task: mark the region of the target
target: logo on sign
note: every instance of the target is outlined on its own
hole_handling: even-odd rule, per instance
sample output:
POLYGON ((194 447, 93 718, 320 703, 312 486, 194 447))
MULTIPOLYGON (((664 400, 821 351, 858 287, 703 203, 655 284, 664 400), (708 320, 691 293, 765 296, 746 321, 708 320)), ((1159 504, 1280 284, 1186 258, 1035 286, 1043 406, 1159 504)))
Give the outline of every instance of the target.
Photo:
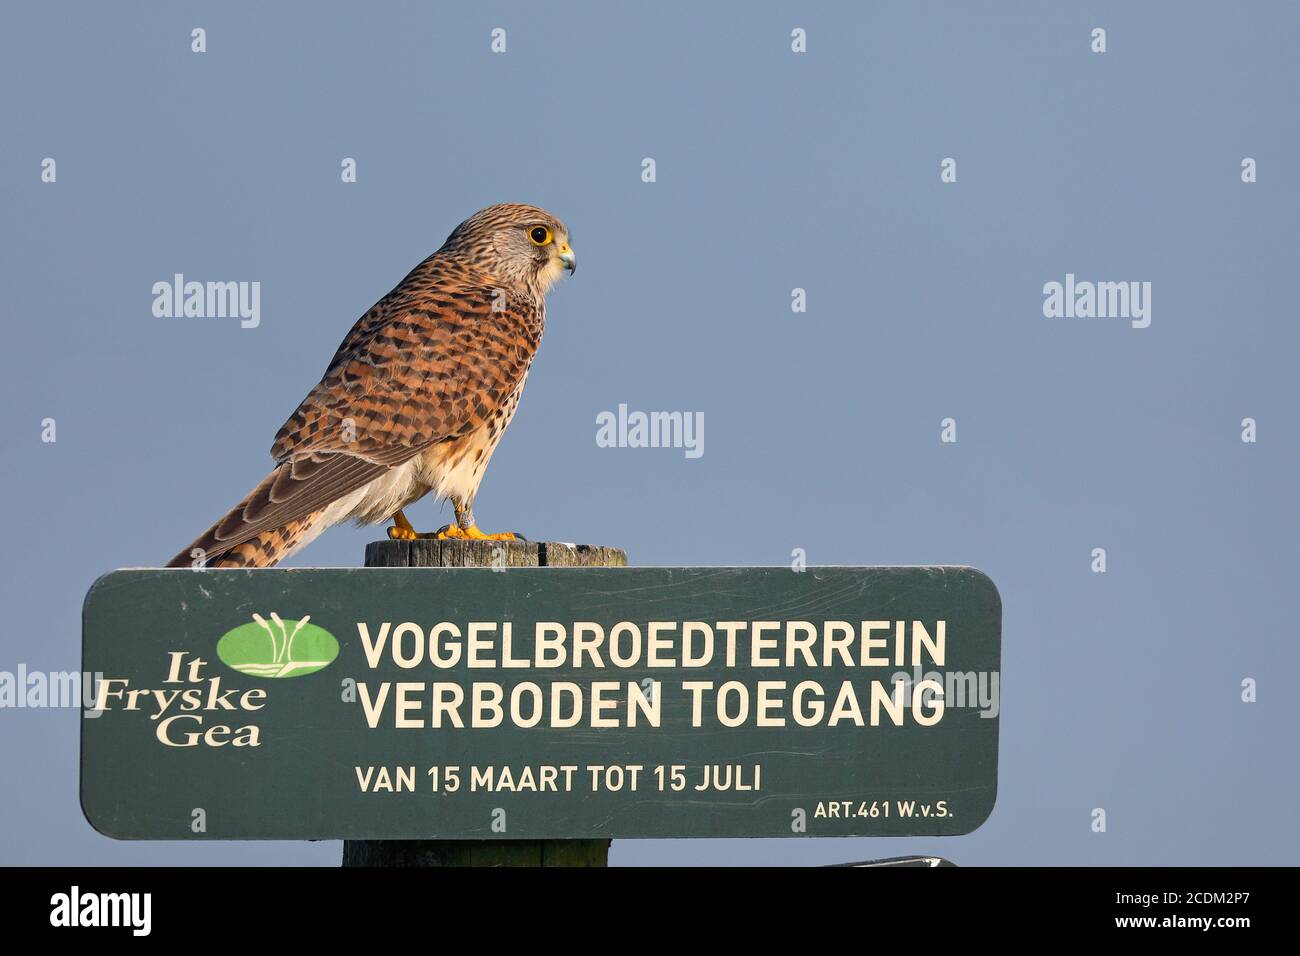
POLYGON ((339 642, 330 632, 310 622, 310 614, 298 620, 283 620, 273 611, 269 621, 256 613, 252 614, 253 620, 229 631, 220 638, 217 645, 217 655, 222 662, 238 672, 265 678, 286 678, 303 676, 321 670, 334 661, 339 652, 339 642))

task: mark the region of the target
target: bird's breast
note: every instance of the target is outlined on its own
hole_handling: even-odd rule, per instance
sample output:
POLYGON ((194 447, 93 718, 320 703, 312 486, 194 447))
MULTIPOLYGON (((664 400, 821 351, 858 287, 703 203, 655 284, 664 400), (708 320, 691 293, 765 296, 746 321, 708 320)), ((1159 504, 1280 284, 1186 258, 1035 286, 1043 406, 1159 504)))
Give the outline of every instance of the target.
POLYGON ((482 480, 486 468, 517 408, 527 376, 526 372, 518 386, 498 407, 493 414, 478 424, 476 428, 462 436, 432 445, 419 455, 418 479, 440 497, 472 498, 482 480))

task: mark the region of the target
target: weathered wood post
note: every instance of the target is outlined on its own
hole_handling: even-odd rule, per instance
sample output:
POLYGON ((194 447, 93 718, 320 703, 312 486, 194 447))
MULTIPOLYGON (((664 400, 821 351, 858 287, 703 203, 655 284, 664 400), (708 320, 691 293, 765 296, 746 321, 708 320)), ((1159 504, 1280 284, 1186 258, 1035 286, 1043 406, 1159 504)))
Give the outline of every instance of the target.
MULTIPOLYGON (((610 840, 572 840, 462 840, 344 841, 342 866, 606 866, 610 840)), ((365 556, 365 567, 494 567, 504 560, 506 567, 626 567, 627 553, 617 548, 549 542, 474 541, 421 539, 414 541, 383 540, 368 544, 365 556)))

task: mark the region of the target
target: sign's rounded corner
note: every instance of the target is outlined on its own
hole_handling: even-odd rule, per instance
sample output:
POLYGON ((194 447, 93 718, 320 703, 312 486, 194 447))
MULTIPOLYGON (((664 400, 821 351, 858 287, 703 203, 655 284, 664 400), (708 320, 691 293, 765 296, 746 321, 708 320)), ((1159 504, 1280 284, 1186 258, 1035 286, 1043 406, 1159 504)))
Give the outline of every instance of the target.
POLYGON ((117 841, 128 841, 130 837, 113 832, 98 822, 86 802, 86 790, 83 779, 78 789, 78 804, 83 818, 90 827, 101 836, 117 841))
POLYGON ((1000 590, 990 575, 981 568, 971 565, 960 565, 960 569, 970 574, 974 579, 982 582, 992 594, 1000 616, 1003 608, 1003 602, 1000 590))
POLYGON ((100 591, 106 586, 110 579, 124 573, 124 569, 114 569, 101 574, 92 582, 83 599, 82 606, 82 610, 83 620, 92 599, 100 591))
POLYGON ((971 827, 953 836, 969 836, 982 828, 988 821, 991 817, 997 806, 998 789, 996 778, 993 783, 992 794, 992 798, 988 805, 987 809, 981 818, 971 827))

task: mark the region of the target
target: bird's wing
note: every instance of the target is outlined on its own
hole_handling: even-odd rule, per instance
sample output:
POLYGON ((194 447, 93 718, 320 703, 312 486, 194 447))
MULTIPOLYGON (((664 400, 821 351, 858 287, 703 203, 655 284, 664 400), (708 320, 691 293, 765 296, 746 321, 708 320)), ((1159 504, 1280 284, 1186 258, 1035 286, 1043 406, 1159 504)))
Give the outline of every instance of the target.
POLYGON ((224 551, 270 529, 304 517, 356 490, 435 443, 460 437, 486 424, 522 383, 539 341, 544 317, 540 301, 506 294, 454 263, 437 263, 433 256, 360 319, 344 340, 324 376, 277 434, 271 453, 280 464, 212 531, 216 548, 224 551))

